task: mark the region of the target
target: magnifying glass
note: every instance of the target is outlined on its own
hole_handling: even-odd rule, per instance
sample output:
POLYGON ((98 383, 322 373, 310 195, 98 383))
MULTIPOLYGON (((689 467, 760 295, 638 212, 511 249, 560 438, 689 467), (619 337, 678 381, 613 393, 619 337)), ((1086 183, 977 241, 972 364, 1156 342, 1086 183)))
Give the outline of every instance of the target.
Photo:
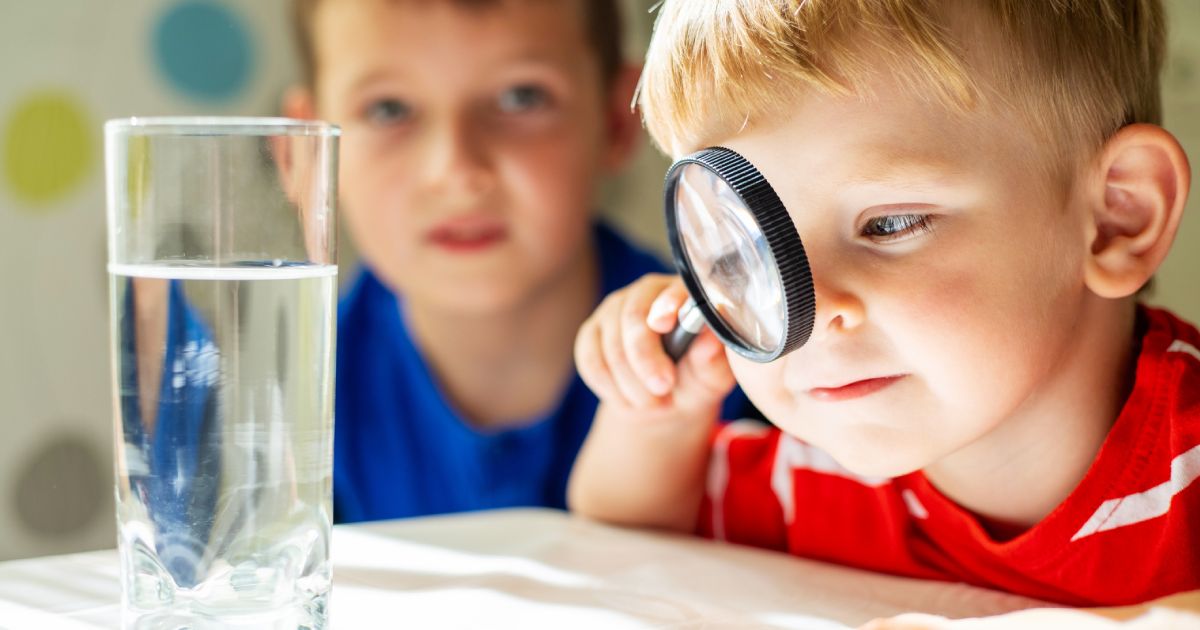
POLYGON ((728 148, 712 147, 679 159, 668 172, 665 184, 665 206, 668 235, 676 267, 691 297, 680 309, 677 327, 663 338, 664 349, 677 362, 706 322, 726 346, 750 360, 767 363, 805 344, 814 328, 815 302, 811 272, 803 244, 782 202, 761 173, 744 157, 728 148))

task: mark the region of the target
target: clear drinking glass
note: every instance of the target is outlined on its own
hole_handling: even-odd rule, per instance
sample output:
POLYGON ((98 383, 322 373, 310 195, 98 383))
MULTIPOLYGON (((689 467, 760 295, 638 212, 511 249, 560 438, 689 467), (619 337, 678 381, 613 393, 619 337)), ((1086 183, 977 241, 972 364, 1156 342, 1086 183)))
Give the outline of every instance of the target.
POLYGON ((334 324, 336 287, 335 214, 338 128, 327 123, 267 118, 137 118, 107 122, 105 132, 118 545, 121 563, 124 628, 326 628, 331 575, 330 557, 334 324))

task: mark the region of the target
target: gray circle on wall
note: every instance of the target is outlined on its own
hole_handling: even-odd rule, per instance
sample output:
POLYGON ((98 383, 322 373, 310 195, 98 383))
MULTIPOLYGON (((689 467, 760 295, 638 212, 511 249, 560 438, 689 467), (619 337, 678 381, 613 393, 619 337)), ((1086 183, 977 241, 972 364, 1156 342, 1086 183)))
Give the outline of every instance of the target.
POLYGON ((31 533, 47 536, 59 536, 78 533, 90 524, 105 504, 105 498, 111 490, 112 483, 104 469, 94 447, 81 437, 69 434, 56 436, 45 442, 17 469, 13 498, 19 523, 31 533))

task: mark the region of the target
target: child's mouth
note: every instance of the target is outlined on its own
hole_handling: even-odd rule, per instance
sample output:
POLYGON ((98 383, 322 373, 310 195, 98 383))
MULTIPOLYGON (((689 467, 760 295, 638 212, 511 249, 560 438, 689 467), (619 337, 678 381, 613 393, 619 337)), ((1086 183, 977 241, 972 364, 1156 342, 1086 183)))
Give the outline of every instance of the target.
POLYGON ((866 379, 831 388, 810 388, 807 393, 816 400, 824 402, 837 402, 861 398, 880 391, 901 380, 906 375, 895 375, 883 377, 866 379))
POLYGON ((427 238, 430 243, 443 250, 456 253, 471 253, 488 249, 504 240, 507 236, 507 230, 501 222, 490 219, 463 218, 446 221, 429 231, 427 238))

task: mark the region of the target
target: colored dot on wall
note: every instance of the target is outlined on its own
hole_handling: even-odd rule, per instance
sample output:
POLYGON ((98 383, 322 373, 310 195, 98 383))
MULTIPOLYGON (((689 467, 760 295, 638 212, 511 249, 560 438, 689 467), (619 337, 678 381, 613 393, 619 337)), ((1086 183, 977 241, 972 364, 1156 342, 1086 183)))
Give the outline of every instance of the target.
POLYGON ((34 204, 42 204, 61 198, 82 181, 93 160, 89 118, 83 106, 68 93, 56 91, 33 93, 19 101, 4 125, 3 169, 4 181, 17 199, 34 204))
POLYGON ((155 29, 153 39, 154 54, 158 67, 174 88, 189 96, 200 100, 217 101, 226 100, 234 96, 245 86, 250 73, 252 58, 251 42, 245 26, 239 16, 219 4, 209 1, 192 0, 178 4, 162 15, 155 29))
POLYGON ((47 536, 62 536, 79 533, 101 516, 106 490, 104 468, 95 448, 82 437, 65 436, 55 439, 33 453, 26 464, 17 469, 13 499, 17 520, 28 532, 47 536))

